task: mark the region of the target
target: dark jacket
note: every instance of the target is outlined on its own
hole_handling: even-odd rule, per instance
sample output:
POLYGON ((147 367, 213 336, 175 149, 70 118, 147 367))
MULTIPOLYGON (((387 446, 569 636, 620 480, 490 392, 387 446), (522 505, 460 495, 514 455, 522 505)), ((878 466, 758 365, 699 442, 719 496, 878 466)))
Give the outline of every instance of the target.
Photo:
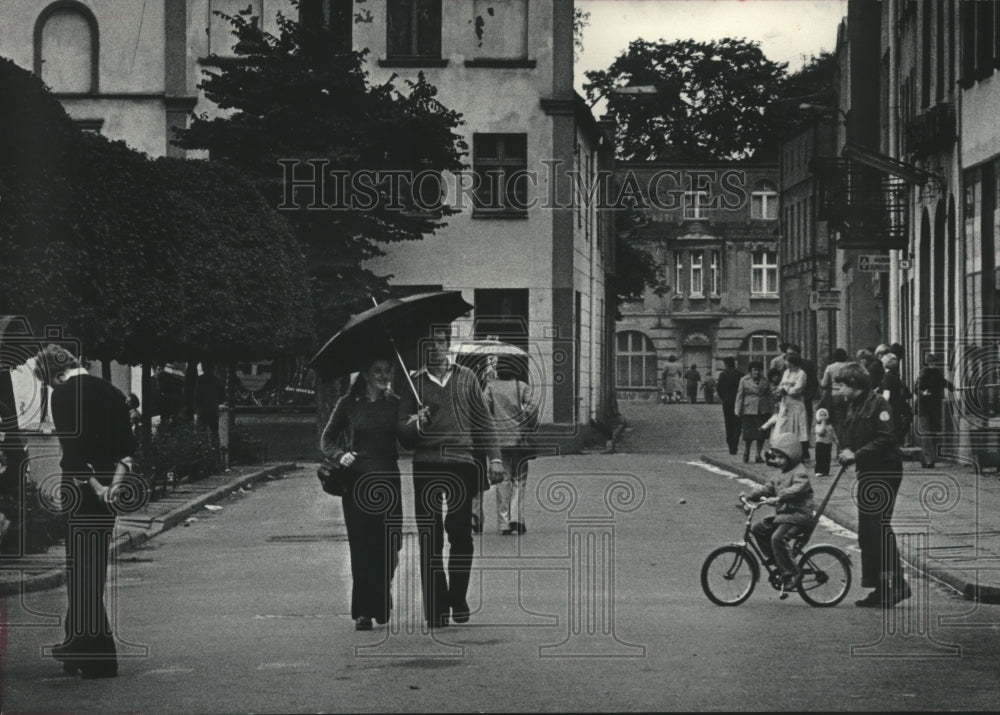
POLYGON ((941 413, 945 389, 954 390, 952 383, 946 379, 942 370, 935 366, 925 366, 921 371, 916 381, 917 401, 918 413, 924 416, 941 413))
POLYGON ((736 368, 732 368, 726 367, 719 375, 716 391, 717 391, 722 401, 731 403, 735 401, 738 393, 740 381, 744 374, 736 368))
POLYGON ((101 482, 109 485, 119 460, 134 455, 135 439, 131 429, 125 396, 109 382, 86 373, 74 376, 52 388, 52 416, 62 449, 60 465, 63 472, 69 474, 89 474, 93 469, 101 482))
POLYGON ((881 396, 870 392, 866 392, 848 405, 847 412, 840 434, 839 446, 854 451, 856 458, 856 471, 860 475, 870 472, 887 472, 902 473, 902 465, 901 456, 895 432, 891 405, 881 396))

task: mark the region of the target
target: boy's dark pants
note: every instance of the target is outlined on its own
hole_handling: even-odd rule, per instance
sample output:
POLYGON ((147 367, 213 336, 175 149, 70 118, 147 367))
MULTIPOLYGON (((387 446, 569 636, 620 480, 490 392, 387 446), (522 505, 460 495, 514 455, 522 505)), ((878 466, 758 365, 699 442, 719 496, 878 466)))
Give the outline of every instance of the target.
POLYGON ((804 527, 791 523, 775 524, 775 517, 771 516, 753 525, 752 531, 765 558, 774 560, 778 568, 783 575, 795 575, 798 570, 791 557, 790 550, 790 540, 802 533, 804 527))
POLYGON ((815 471, 817 474, 828 475, 830 471, 832 450, 832 443, 817 442, 815 445, 815 471))

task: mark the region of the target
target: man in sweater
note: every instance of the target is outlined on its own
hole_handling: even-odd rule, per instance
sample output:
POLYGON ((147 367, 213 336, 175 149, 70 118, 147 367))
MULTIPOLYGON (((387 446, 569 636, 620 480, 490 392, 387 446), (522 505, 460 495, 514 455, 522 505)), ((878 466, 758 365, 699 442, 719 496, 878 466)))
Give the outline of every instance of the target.
POLYGON ((51 343, 38 354, 34 368, 36 377, 51 388, 51 412, 56 432, 60 435, 62 483, 60 493, 69 497, 70 507, 66 540, 68 608, 65 624, 66 641, 51 648, 53 657, 60 661, 67 673, 79 672, 83 678, 115 677, 118 671, 115 641, 103 602, 110 547, 117 513, 123 510, 119 495, 125 493, 124 499, 141 506, 133 485, 125 485, 131 470, 131 456, 135 446, 125 396, 109 382, 87 373, 74 356, 62 347, 51 343))
POLYGON ((476 375, 469 369, 455 364, 449 359, 450 327, 435 327, 422 352, 423 365, 412 378, 420 403, 409 389, 400 397, 400 443, 413 450, 413 476, 415 509, 420 537, 420 562, 424 612, 429 628, 447 627, 450 617, 457 623, 467 623, 471 613, 466 599, 474 551, 472 531, 472 499, 484 485, 483 474, 488 469, 490 483, 503 480, 503 465, 488 404, 476 375), (443 557, 444 533, 448 534, 450 548, 447 569, 443 557), (429 540, 423 535, 430 530, 429 540))

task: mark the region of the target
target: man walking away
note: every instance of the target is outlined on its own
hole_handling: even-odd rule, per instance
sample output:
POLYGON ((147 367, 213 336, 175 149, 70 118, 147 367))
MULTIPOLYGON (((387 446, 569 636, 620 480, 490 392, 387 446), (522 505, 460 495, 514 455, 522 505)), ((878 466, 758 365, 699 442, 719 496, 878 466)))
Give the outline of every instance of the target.
POLYGON ((736 368, 735 360, 731 357, 727 357, 723 360, 725 367, 718 377, 717 390, 722 403, 725 427, 726 441, 731 455, 737 454, 741 429, 741 418, 735 414, 734 406, 740 382, 744 374, 736 368))
POLYGON ((686 381, 686 385, 689 403, 692 404, 697 404, 697 399, 698 385, 701 380, 700 372, 697 369, 696 365, 692 364, 684 376, 686 381))

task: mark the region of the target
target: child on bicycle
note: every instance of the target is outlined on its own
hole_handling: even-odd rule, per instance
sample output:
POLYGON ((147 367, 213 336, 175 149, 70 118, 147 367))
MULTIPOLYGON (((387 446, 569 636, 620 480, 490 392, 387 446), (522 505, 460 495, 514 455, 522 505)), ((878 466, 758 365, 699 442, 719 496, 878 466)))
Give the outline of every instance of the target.
POLYGON ((796 434, 781 433, 774 436, 767 454, 767 463, 780 469, 780 473, 752 491, 748 497, 752 500, 765 497, 764 502, 776 506, 776 515, 765 519, 753 525, 752 530, 759 547, 767 560, 773 560, 782 575, 786 588, 795 586, 799 576, 797 567, 792 559, 790 541, 803 533, 813 519, 813 491, 807 469, 801 464, 802 450, 796 434))

